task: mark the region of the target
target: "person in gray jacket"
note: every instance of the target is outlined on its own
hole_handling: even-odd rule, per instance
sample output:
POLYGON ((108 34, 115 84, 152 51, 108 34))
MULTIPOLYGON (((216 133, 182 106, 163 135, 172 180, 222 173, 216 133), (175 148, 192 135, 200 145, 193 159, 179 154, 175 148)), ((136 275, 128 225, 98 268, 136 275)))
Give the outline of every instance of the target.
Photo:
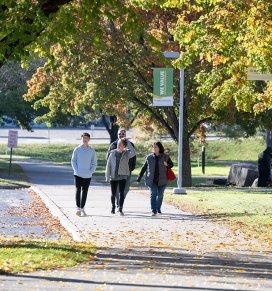
POLYGON ((161 214, 161 207, 162 205, 164 192, 168 182, 167 177, 167 167, 171 168, 173 167, 173 163, 169 156, 165 152, 164 148, 161 142, 158 141, 153 143, 153 152, 146 157, 146 161, 141 170, 137 178, 137 182, 141 182, 140 181, 145 172, 146 174, 145 179, 145 183, 148 188, 150 192, 150 197, 152 216, 158 215, 157 213, 161 214))
POLYGON ((90 137, 89 133, 83 133, 81 137, 82 137, 82 144, 76 147, 73 152, 71 160, 71 164, 74 172, 76 191, 76 196, 75 194, 77 210, 76 214, 79 216, 86 216, 86 213, 84 209, 86 202, 89 187, 92 176, 96 169, 97 165, 97 159, 95 150, 89 145, 90 137))
MULTIPOLYGON (((129 163, 130 175, 128 175, 124 192, 125 194, 125 199, 126 197, 126 196, 129 191, 130 186, 131 172, 135 169, 136 165, 136 154, 131 158, 129 159, 129 163)), ((117 144, 120 139, 122 138, 126 138, 126 130, 123 128, 119 128, 118 133, 118 139, 113 142, 109 147, 107 153, 106 158, 107 160, 112 150, 117 148, 117 144)), ((117 206, 119 209, 119 190, 117 186, 117 191, 116 198, 117 206)), ((127 139, 128 144, 131 143, 135 150, 135 145, 131 141, 127 139)))
POLYGON ((126 138, 121 138, 117 144, 117 148, 111 151, 107 161, 106 167, 106 171, 105 175, 106 177, 106 181, 110 182, 111 188, 111 200, 112 208, 111 213, 113 214, 115 213, 115 209, 116 197, 119 193, 119 211, 120 215, 124 215, 123 211, 123 207, 125 196, 125 192, 124 194, 126 183, 127 178, 130 174, 129 159, 136 155, 134 147, 128 142, 126 138), (119 192, 117 194, 117 187, 119 192))

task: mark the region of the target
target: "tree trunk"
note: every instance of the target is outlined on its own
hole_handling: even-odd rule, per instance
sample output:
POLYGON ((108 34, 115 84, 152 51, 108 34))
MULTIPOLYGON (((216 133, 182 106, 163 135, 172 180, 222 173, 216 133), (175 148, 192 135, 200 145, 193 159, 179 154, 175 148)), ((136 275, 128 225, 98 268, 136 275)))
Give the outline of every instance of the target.
POLYGON ((184 98, 183 109, 183 159, 183 186, 186 187, 191 187, 192 185, 191 167, 190 148, 190 135, 188 127, 189 127, 188 122, 188 112, 190 101, 189 94, 187 94, 187 98, 184 98))
POLYGON ((116 122, 117 119, 116 116, 111 116, 109 117, 105 115, 102 115, 102 120, 104 125, 110 136, 110 143, 114 142, 118 137, 118 134, 119 126, 116 122))
POLYGON ((183 178, 182 176, 183 185, 181 186, 186 187, 191 187, 192 185, 191 167, 190 150, 190 139, 189 135, 185 133, 183 139, 183 154, 182 158, 183 158, 182 168, 183 178))

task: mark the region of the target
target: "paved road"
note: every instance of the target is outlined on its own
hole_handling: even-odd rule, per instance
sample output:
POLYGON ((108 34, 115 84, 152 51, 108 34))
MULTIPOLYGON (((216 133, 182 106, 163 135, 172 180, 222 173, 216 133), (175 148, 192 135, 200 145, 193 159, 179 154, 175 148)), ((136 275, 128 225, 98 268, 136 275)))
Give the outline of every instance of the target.
POLYGON ((36 191, 40 194, 54 215, 58 216, 63 224, 76 240, 91 241, 97 246, 97 256, 94 262, 76 267, 62 270, 29 273, 12 276, 1 276, 0 290, 18 290, 18 285, 21 290, 72 290, 203 290, 226 290, 272 290, 272 272, 271 268, 272 258, 270 250, 256 240, 246 239, 238 232, 234 233, 223 226, 194 215, 179 210, 169 205, 164 204, 162 216, 150 217, 149 199, 146 191, 141 188, 130 191, 126 200, 124 208, 125 216, 110 215, 110 191, 109 186, 93 179, 86 207, 87 217, 79 217, 75 215, 74 189, 71 168, 30 160, 21 164, 35 186, 36 191))
MULTIPOLYGON (((35 129, 31 132, 17 128, 11 128, 11 130, 15 130, 18 131, 18 145, 23 144, 48 143, 54 144, 58 143, 75 144, 79 144, 81 139, 81 134, 84 132, 89 132, 91 136, 91 142, 96 144, 101 143, 109 143, 110 141, 109 135, 105 128, 99 127, 94 127, 94 129, 59 129, 35 129)), ((7 128, 0 128, 0 143, 6 143, 7 145, 8 139, 8 133, 10 129, 7 128)), ((132 138, 136 132, 135 130, 127 130, 127 138, 132 138)))
MULTIPOLYGON (((90 133, 91 137, 91 142, 97 144, 102 143, 106 143, 108 144, 110 140, 108 132, 102 127, 95 127, 93 128, 83 129, 66 128, 58 129, 36 128, 31 132, 17 128, 0 128, 0 143, 7 143, 8 139, 8 134, 9 130, 14 130, 18 131, 18 144, 33 144, 38 143, 57 144, 55 143, 78 144, 80 141, 80 137, 82 133, 86 131, 90 133)), ((132 139, 136 137, 138 133, 138 129, 132 129, 127 131, 127 137, 132 139)), ((207 140, 213 140, 224 139, 224 137, 213 135, 208 135, 207 140)), ((170 137, 166 136, 161 138, 161 140, 166 141, 173 141, 170 137)))

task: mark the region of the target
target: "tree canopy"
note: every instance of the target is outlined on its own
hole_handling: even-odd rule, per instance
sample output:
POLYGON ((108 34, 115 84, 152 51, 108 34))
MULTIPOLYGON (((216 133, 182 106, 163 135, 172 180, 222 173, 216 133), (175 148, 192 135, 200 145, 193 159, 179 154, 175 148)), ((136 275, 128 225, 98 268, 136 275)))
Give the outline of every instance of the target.
POLYGON ((42 57, 47 60, 46 64, 37 70, 28 84, 28 92, 24 97, 35 102, 35 108, 48 108, 47 112, 41 119, 51 119, 60 112, 77 115, 84 111, 91 113, 99 112, 116 115, 120 124, 127 124, 136 116, 142 128, 152 130, 155 125, 169 133, 178 142, 178 69, 175 73, 175 84, 174 107, 159 108, 151 106, 152 100, 152 68, 173 65, 176 69, 185 68, 184 136, 183 141, 186 154, 184 163, 185 171, 190 177, 189 160, 189 138, 204 122, 211 121, 248 124, 261 120, 271 124, 271 117, 265 113, 271 108, 271 82, 256 82, 247 80, 247 67, 252 66, 262 71, 271 71, 271 28, 272 2, 263 0, 207 0, 203 1, 167 0, 154 1, 146 0, 61 1, 59 6, 55 6, 49 1, 34 1, 35 5, 31 6, 32 1, 24 1, 19 5, 15 5, 15 1, 3 1, 11 4, 2 6, 2 13, 9 21, 0 32, 4 44, 0 50, 2 60, 9 54, 32 57, 42 57), (180 58, 172 62, 163 58, 162 54, 163 50, 179 50, 180 58), (7 11, 7 7, 17 12, 15 19, 7 11), (20 31, 19 22, 24 23, 20 31))
POLYGON ((259 113, 271 108, 272 103, 271 94, 271 82, 264 84, 260 92, 257 82, 247 81, 247 71, 249 67, 255 67, 260 71, 268 71, 272 72, 272 52, 271 48, 272 42, 272 5, 271 1, 234 1, 195 1, 195 4, 189 7, 190 13, 183 12, 180 16, 173 33, 176 39, 179 43, 183 53, 177 63, 178 66, 187 67, 197 60, 199 62, 206 66, 199 71, 195 78, 198 84, 197 91, 211 98, 213 109, 222 108, 227 106, 234 100, 235 106, 239 111, 259 113), (194 19, 190 19, 194 13, 194 19), (201 4, 204 2, 208 4, 201 4))

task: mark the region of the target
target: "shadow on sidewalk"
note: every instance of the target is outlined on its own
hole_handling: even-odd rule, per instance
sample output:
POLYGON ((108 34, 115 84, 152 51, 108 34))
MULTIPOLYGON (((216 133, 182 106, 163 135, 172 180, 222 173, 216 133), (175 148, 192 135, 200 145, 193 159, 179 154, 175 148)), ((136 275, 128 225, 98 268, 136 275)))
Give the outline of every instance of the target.
MULTIPOLYGON (((258 252, 238 252, 214 252, 198 255, 181 248, 149 247, 135 247, 126 250, 122 249, 98 249, 97 260, 96 264, 105 265, 105 268, 113 268, 120 269, 120 267, 126 267, 128 271, 136 272, 140 269, 151 269, 161 271, 170 275, 185 273, 193 275, 204 276, 232 277, 237 276, 245 278, 255 278, 272 279, 272 266, 271 262, 272 256, 272 252, 262 255, 258 252), (133 265, 128 263, 133 261, 133 265)), ((90 265, 90 268, 95 267, 90 265)))
MULTIPOLYGON (((167 220, 178 220, 178 221, 182 220, 207 221, 207 217, 200 215, 199 216, 195 215, 182 213, 183 214, 175 213, 170 213, 156 214, 158 215, 152 217, 151 212, 147 212, 135 211, 136 212, 130 211, 124 211, 125 216, 121 216, 122 219, 143 219, 160 220, 164 221, 167 220)), ((116 214, 110 214, 106 215, 100 214, 94 214, 88 215, 85 217, 100 217, 115 218, 119 217, 119 213, 117 211, 116 214)))
MULTIPOLYGON (((24 279, 45 280, 57 283, 69 283, 70 288, 77 287, 71 285, 71 283, 76 284, 86 284, 88 288, 94 287, 91 285, 98 285, 102 287, 108 286, 114 287, 125 288, 131 288, 133 289, 121 289, 124 290, 137 290, 133 288, 141 288, 140 290, 145 290, 145 288, 156 290, 199 290, 214 291, 218 291, 218 288, 198 287, 183 286, 177 285, 177 286, 157 284, 143 283, 130 283, 125 280, 122 282, 116 282, 105 280, 96 280, 77 279, 73 278, 55 277, 51 277, 35 275, 30 275, 20 274, 18 275, 10 275, 13 277, 20 279, 24 279)), ((220 287, 220 291, 230 291, 234 289, 225 289, 227 288, 221 289, 220 287)), ((245 289, 243 289, 239 289, 239 291, 249 291, 245 289)), ((106 290, 108 289, 100 289, 102 290, 106 290)))
POLYGON ((255 283, 258 288, 253 290, 262 290, 262 284, 269 288, 269 282, 264 280, 272 280, 271 265, 271 253, 266 255, 259 255, 258 252, 249 254, 245 253, 221 252, 205 254, 200 256, 180 248, 166 248, 144 247, 136 248, 124 250, 120 248, 98 249, 96 261, 81 266, 77 268, 69 268, 69 277, 63 273, 58 274, 53 272, 51 277, 47 272, 44 276, 37 274, 25 274, 11 275, 19 279, 27 279, 44 280, 52 282, 73 283, 74 285, 68 285, 72 288, 78 284, 82 284, 90 288, 94 285, 111 287, 134 288, 141 288, 140 290, 150 289, 171 290, 200 290, 215 291, 219 290, 224 291, 236 290, 245 291, 249 289, 240 288, 236 289, 237 284, 249 283, 252 287, 255 283), (99 276, 98 270, 111 275, 111 276, 99 276), (137 279, 136 274, 144 277, 142 284, 137 279), (88 279, 88 274, 94 274, 96 271, 95 279, 88 279), (245 279, 251 280, 245 283, 245 279), (217 286, 221 285, 220 290, 217 286), (175 282, 183 282, 178 284, 175 282))

